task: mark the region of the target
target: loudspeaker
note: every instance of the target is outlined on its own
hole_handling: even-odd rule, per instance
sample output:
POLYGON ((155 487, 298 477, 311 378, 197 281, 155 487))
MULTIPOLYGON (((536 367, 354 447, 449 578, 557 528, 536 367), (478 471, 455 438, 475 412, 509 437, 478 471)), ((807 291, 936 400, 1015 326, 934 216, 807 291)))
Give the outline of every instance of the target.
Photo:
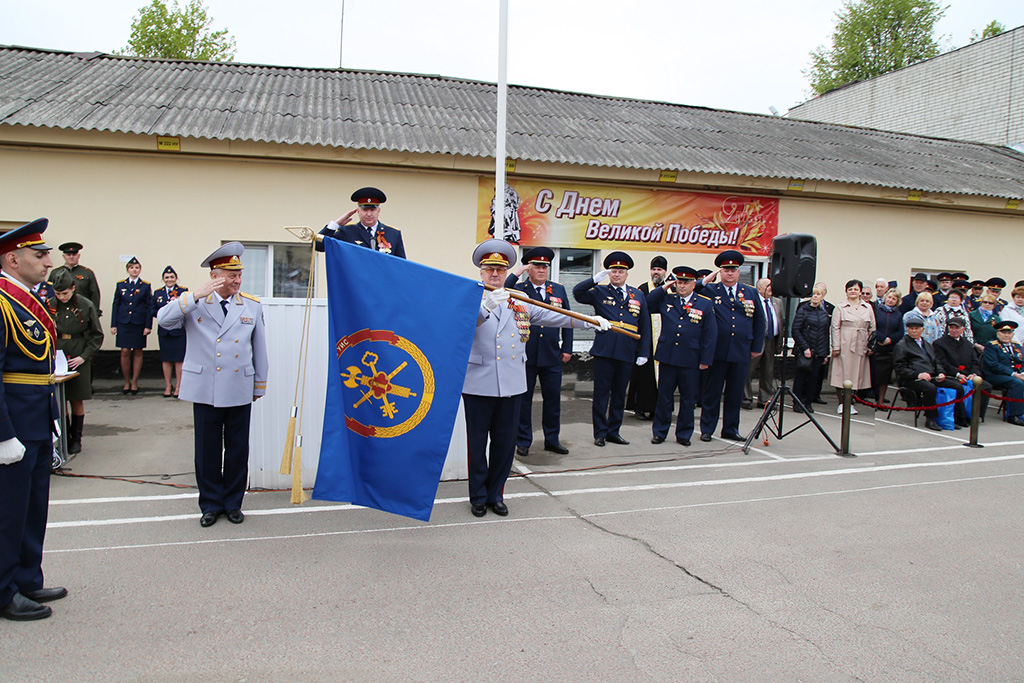
POLYGON ((814 286, 816 271, 816 242, 814 236, 805 234, 784 234, 773 239, 769 275, 772 285, 773 296, 783 297, 809 297, 814 286))

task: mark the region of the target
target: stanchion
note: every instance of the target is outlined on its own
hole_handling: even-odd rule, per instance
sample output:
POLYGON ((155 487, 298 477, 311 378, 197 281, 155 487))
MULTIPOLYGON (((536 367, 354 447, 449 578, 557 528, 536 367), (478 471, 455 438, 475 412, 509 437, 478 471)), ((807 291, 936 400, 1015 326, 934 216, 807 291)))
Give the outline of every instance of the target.
POLYGON ((850 435, 850 429, 852 393, 852 381, 846 379, 843 383, 843 393, 842 428, 840 446, 840 455, 849 457, 854 455, 849 451, 850 435))
POLYGON ((974 388, 973 395, 969 443, 963 444, 967 447, 976 448, 982 448, 985 446, 978 444, 980 415, 982 394, 981 390, 982 378, 975 375, 972 381, 974 388))

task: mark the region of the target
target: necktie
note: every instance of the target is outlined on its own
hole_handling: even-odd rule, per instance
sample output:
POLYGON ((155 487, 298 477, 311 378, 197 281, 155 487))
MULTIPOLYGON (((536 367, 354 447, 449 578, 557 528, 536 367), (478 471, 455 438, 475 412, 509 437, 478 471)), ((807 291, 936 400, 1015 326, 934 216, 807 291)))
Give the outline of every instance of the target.
POLYGON ((544 301, 544 294, 543 287, 541 286, 536 286, 535 289, 537 294, 537 298, 542 301, 544 301))
POLYGON ((615 293, 617 300, 621 303, 624 299, 623 294, 621 288, 616 287, 615 289, 615 293))
POLYGON ((220 305, 224 314, 226 319, 227 312, 228 302, 225 298, 220 301, 220 305))
POLYGON ((770 300, 764 298, 763 302, 765 307, 767 321, 766 330, 766 337, 774 337, 774 323, 772 309, 773 307, 770 300))

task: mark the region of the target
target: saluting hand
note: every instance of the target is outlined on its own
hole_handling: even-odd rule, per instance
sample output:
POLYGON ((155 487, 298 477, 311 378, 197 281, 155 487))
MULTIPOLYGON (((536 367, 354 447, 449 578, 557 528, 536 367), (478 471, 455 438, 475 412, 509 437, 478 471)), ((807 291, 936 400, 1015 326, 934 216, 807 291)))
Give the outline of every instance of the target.
POLYGON ((345 225, 352 216, 355 215, 358 209, 352 209, 352 210, 344 214, 335 221, 339 225, 345 225))
POLYGON ((208 280, 194 291, 194 296, 197 301, 208 296, 223 285, 226 278, 216 277, 208 280))

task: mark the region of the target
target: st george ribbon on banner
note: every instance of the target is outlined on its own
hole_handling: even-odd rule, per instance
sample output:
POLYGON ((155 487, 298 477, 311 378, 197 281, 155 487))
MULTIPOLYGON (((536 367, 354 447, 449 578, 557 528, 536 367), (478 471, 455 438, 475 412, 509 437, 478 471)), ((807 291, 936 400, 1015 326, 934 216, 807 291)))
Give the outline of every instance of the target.
POLYGON ((399 258, 329 238, 324 240, 328 289, 330 357, 320 457, 312 498, 348 502, 422 520, 429 520, 455 422, 482 295, 480 283, 399 258))

